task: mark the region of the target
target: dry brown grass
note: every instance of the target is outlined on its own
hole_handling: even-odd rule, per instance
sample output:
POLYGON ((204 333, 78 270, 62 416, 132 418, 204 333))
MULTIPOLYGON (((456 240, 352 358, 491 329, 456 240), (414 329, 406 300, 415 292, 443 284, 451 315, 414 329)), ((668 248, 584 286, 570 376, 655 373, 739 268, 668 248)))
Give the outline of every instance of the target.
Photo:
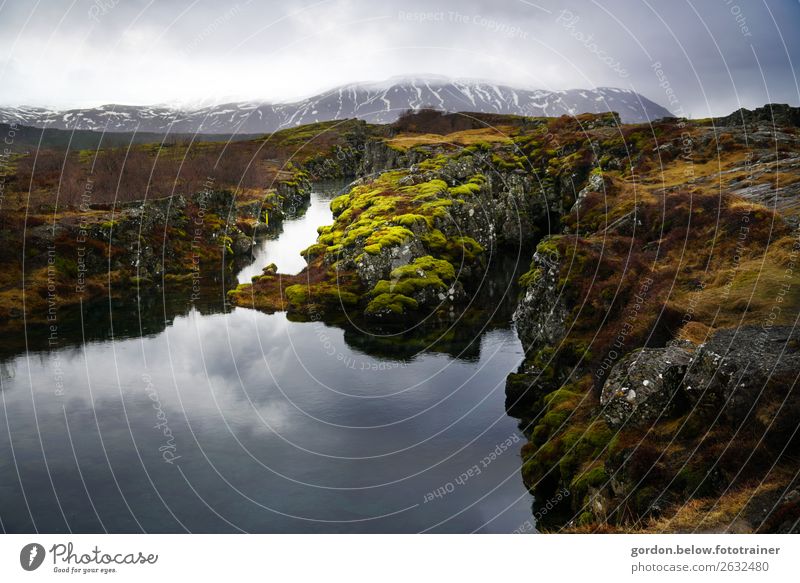
POLYGON ((445 135, 427 133, 423 134, 402 134, 388 140, 387 141, 390 146, 401 149, 406 149, 421 145, 448 145, 467 146, 482 143, 511 143, 510 135, 514 128, 508 127, 472 129, 455 132, 445 135))
POLYGON ((697 323, 717 328, 734 327, 747 324, 763 324, 774 309, 777 314, 773 321, 774 325, 792 325, 800 308, 800 273, 782 265, 784 249, 778 249, 774 254, 770 252, 763 263, 761 257, 742 262, 735 272, 728 270, 717 272, 713 280, 701 290, 692 292, 680 291, 671 299, 677 309, 690 306, 694 309, 693 316, 697 323), (782 289, 782 285, 788 285, 788 292, 782 289))
POLYGON ((749 502, 756 496, 774 493, 781 490, 783 483, 771 481, 753 486, 745 486, 728 492, 720 497, 694 499, 677 509, 674 514, 650 520, 639 532, 656 533, 754 533, 760 524, 750 524, 744 511, 749 502))
MULTIPOLYGON (((722 172, 744 165, 747 159, 747 154, 744 150, 726 153, 724 157, 716 158, 706 161, 687 160, 679 158, 666 163, 661 167, 656 166, 653 170, 642 177, 642 182, 655 188, 671 188, 687 185, 691 182, 705 180, 712 186, 719 186, 719 181, 707 180, 717 176, 722 172)), ((742 178, 746 177, 747 171, 742 171, 738 174, 734 173, 725 176, 742 178)))
POLYGON ((691 342, 696 345, 704 343, 713 333, 714 329, 698 321, 690 321, 681 327, 677 334, 677 338, 691 342))

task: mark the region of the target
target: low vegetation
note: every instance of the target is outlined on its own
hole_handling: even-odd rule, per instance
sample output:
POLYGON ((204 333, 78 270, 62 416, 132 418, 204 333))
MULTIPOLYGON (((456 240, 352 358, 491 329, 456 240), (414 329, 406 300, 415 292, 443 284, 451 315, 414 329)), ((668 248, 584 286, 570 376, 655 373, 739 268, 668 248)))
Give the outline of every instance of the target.
POLYGON ((601 392, 608 374, 623 357, 641 349, 679 345, 691 353, 723 330, 737 327, 793 325, 800 308, 800 216, 800 144, 796 127, 783 127, 779 147, 763 127, 716 130, 710 121, 665 120, 645 125, 621 125, 615 114, 549 118, 446 114, 424 110, 381 128, 354 121, 314 124, 235 144, 177 144, 95 152, 54 152, 15 158, 1 217, 4 233, 26 233, 25 251, 7 235, 0 256, 0 319, 20 318, 24 293, 26 310, 46 314, 51 286, 66 297, 83 271, 76 255, 76 233, 85 232, 93 263, 83 285, 97 294, 151 282, 192 277, 194 256, 215 267, 246 251, 253 235, 301 205, 309 179, 360 175, 349 191, 331 202, 334 223, 320 227, 317 241, 302 253, 309 265, 298 275, 285 275, 268 266, 262 274, 228 292, 230 303, 271 312, 285 309, 294 318, 345 318, 384 324, 463 316, 491 258, 503 254, 532 257, 529 270, 521 278, 516 324, 526 350, 525 362, 507 381, 508 409, 519 418, 528 441, 522 451, 524 481, 542 503, 562 488, 571 495, 538 526, 546 530, 594 531, 781 530, 798 517, 793 470, 799 441, 783 424, 773 425, 797 378, 778 378, 753 406, 746 425, 736 426, 680 403, 648 426, 613 426, 603 414, 601 392), (80 205, 90 176, 96 192, 91 205, 80 205), (198 246, 192 228, 198 217, 202 226, 198 246), (773 510, 756 512, 754 501, 773 510))

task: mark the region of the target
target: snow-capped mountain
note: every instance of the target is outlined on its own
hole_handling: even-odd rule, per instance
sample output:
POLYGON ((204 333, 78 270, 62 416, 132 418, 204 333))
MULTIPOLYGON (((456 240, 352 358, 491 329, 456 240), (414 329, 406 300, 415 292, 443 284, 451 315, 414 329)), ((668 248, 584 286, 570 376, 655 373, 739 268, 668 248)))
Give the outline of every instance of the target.
POLYGON ((247 102, 230 103, 196 109, 177 109, 161 106, 137 106, 107 105, 95 108, 58 111, 34 107, 0 107, 0 123, 16 123, 31 126, 118 132, 205 133, 264 133, 287 127, 314 122, 357 117, 373 123, 391 123, 406 109, 428 107, 453 112, 464 111, 542 116, 617 111, 625 123, 638 123, 670 116, 671 112, 633 91, 615 88, 554 91, 522 89, 485 82, 450 80, 442 78, 423 77, 419 78, 397 78, 379 83, 365 83, 345 85, 298 102, 278 104, 247 102))

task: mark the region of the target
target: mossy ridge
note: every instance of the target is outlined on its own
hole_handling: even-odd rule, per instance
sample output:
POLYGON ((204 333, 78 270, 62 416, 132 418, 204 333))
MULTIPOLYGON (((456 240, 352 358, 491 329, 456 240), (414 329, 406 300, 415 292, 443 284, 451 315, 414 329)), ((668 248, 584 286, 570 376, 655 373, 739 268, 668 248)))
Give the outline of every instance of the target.
POLYGON ((277 273, 273 269, 265 268, 265 274, 256 278, 250 283, 241 284, 227 293, 228 300, 234 305, 258 309, 268 313, 284 311, 294 315, 318 317, 333 311, 340 311, 356 307, 360 304, 365 292, 356 275, 351 272, 338 270, 335 266, 325 266, 319 256, 311 259, 306 269, 295 275, 288 275, 277 273))
POLYGON ((382 293, 373 298, 368 304, 365 310, 365 314, 371 316, 401 316, 407 311, 414 311, 418 309, 418 302, 412 298, 399 293, 382 293))
MULTIPOLYGON (((411 262, 391 272, 388 279, 378 281, 358 303, 363 306, 365 315, 384 314, 400 314, 416 310, 424 303, 451 298, 456 277, 456 265, 480 265, 485 248, 472 237, 462 235, 448 236, 438 227, 438 222, 448 217, 450 206, 464 204, 464 200, 480 193, 488 179, 482 174, 472 175, 464 184, 451 186, 444 180, 437 178, 408 184, 409 170, 396 170, 383 173, 368 182, 358 185, 330 202, 335 223, 318 228, 318 240, 301 253, 309 262, 319 260, 321 264, 342 269, 358 267, 373 257, 382 256, 385 250, 411 244, 420 245, 412 254, 417 255, 422 248, 428 254, 410 258, 411 262)), ((311 303, 313 298, 291 289, 287 309, 291 311, 304 311, 303 303, 311 303)), ((428 169, 447 164, 451 157, 439 155, 419 165, 428 169)), ((323 281, 336 275, 322 275, 323 281)))
MULTIPOLYGON (((799 279, 791 269, 799 246, 789 240, 783 219, 771 210, 719 192, 720 181, 728 188, 741 188, 748 175, 744 147, 730 139, 719 139, 720 148, 709 154, 700 146, 698 159, 686 163, 675 158, 680 145, 677 123, 657 123, 652 132, 640 127, 597 135, 605 190, 582 199, 578 213, 561 216, 569 234, 547 241, 536 250, 543 256, 557 250, 558 285, 570 311, 568 322, 574 322, 567 337, 557 346, 543 348, 527 356, 527 366, 540 369, 545 382, 559 382, 553 373, 581 362, 580 375, 593 370, 619 336, 623 321, 633 312, 636 316, 624 330, 624 354, 641 347, 650 335, 662 344, 688 328, 678 323, 691 305, 691 324, 702 330, 766 321, 777 294, 774 281, 787 283, 779 302, 793 307, 780 313, 796 314, 800 308, 799 279)), ((575 493, 574 515, 580 528, 596 528, 607 523, 623 529, 657 519, 668 526, 668 513, 719 495, 735 472, 708 474, 707 467, 732 467, 735 461, 717 462, 720 443, 730 443, 730 449, 744 456, 755 448, 744 435, 732 441, 724 427, 709 427, 690 417, 659 421, 646 435, 627 428, 612 438, 600 415, 594 381, 572 387, 586 404, 569 410, 539 401, 548 408, 530 429, 530 443, 525 448, 525 483, 550 486, 552 478, 575 493), (606 485, 613 475, 618 487, 633 487, 625 505, 625 515, 596 512, 597 496, 606 496, 611 509, 619 501, 606 485), (597 439, 579 440, 587 428, 597 439)), ((517 142, 547 164, 552 173, 567 171, 562 165, 583 164, 578 155, 550 162, 556 151, 535 138, 517 142)), ((533 264, 520 283, 532 286, 542 277, 542 265, 533 264)), ((692 140, 703 140, 696 127, 688 123, 683 127, 692 140)), ((572 398, 552 396, 547 400, 569 404, 572 398)), ((702 343, 707 333, 690 335, 702 343)), ((738 454, 726 452, 726 459, 738 454)))
POLYGON ((531 441, 523 447, 523 478, 528 487, 546 497, 559 488, 564 488, 570 492, 573 510, 579 511, 587 502, 588 487, 601 488, 608 486, 605 464, 616 448, 614 434, 604 421, 585 417, 587 408, 593 406, 589 398, 587 403, 586 386, 590 379, 584 379, 577 383, 563 386, 543 396, 539 402, 541 414, 529 424, 528 434, 531 441))
POLYGON ((390 275, 391 280, 380 280, 368 294, 376 299, 380 296, 401 296, 415 300, 410 303, 401 298, 384 298, 371 307, 367 306, 367 313, 374 313, 377 306, 392 300, 393 307, 392 312, 400 314, 404 312, 406 307, 416 310, 419 306, 419 300, 415 297, 421 294, 432 293, 436 297, 445 298, 450 285, 454 281, 456 276, 454 267, 448 261, 437 259, 429 255, 415 259, 412 263, 393 269, 390 275))

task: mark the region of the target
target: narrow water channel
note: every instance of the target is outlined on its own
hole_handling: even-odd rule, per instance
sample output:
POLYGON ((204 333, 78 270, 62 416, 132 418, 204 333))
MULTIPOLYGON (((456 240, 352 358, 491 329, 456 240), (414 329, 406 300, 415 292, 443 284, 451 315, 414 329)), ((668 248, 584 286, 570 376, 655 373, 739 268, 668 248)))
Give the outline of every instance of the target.
MULTIPOLYGON (((318 322, 291 322, 284 313, 270 315, 224 305, 224 294, 210 290, 206 299, 193 303, 166 296, 60 314, 59 343, 54 349, 12 348, 4 342, 0 361, 0 527, 5 532, 511 532, 531 519, 531 499, 521 482, 519 450, 523 442, 514 420, 504 413, 504 377, 522 361, 522 347, 509 322, 509 310, 499 310, 494 320, 388 339, 318 322)), ((280 236, 260 243, 252 265, 237 275, 242 282, 273 261, 284 272, 299 271, 303 265, 297 251, 314 242, 317 227, 330 221, 328 203, 336 188, 317 187, 305 215, 286 222, 280 236)), ((508 287, 500 280, 491 291, 498 305, 509 302, 508 287)), ((30 329, 29 340, 42 332, 30 329)))
POLYGON ((330 208, 330 201, 347 188, 347 181, 329 181, 316 184, 312 190, 308 207, 298 216, 285 221, 282 231, 278 235, 277 240, 266 238, 259 241, 253 251, 254 261, 238 273, 237 278, 240 283, 249 283, 253 275, 261 275, 262 268, 274 262, 279 272, 287 274, 296 274, 304 268, 306 263, 300 252, 316 241, 318 227, 332 223, 333 217, 330 208))

